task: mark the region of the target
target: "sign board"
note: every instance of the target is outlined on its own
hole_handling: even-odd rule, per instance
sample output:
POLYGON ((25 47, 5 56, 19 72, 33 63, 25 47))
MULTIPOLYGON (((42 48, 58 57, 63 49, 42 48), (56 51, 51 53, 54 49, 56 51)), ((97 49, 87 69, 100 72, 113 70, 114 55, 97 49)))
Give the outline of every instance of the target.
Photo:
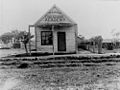
POLYGON ((59 9, 55 6, 49 10, 46 14, 35 23, 36 25, 40 25, 42 23, 43 24, 45 24, 48 23, 46 24, 51 23, 49 24, 56 23, 75 23, 70 19, 59 9))
POLYGON ((50 16, 46 16, 44 20, 47 22, 60 22, 65 21, 65 18, 63 16, 57 15, 48 15, 50 16))

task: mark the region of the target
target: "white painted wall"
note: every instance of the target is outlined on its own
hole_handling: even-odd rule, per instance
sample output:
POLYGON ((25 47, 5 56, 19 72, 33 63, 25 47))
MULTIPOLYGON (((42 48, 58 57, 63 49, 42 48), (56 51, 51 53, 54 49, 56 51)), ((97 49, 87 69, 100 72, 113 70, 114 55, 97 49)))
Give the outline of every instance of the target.
MULTIPOLYGON (((61 29, 54 29, 54 34, 53 32, 54 38, 54 51, 57 52, 58 52, 58 44, 57 37, 58 39, 57 35, 57 32, 66 32, 66 53, 75 52, 76 50, 76 34, 75 34, 77 30, 76 24, 75 26, 63 28, 61 29)), ((53 52, 53 46, 51 45, 41 45, 41 38, 40 34, 41 36, 41 31, 43 31, 50 31, 46 29, 46 30, 45 29, 43 30, 42 28, 38 28, 38 27, 34 30, 36 30, 36 38, 37 44, 36 42, 37 46, 37 50, 39 51, 52 52, 53 52)))

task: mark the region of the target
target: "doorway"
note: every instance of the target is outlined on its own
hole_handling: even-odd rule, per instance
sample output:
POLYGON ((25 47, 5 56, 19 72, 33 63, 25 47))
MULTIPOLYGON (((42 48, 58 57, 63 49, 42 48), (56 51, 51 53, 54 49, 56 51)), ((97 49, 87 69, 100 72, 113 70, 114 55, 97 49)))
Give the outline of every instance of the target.
POLYGON ((58 51, 66 51, 66 33, 64 32, 59 32, 57 33, 58 39, 58 51))

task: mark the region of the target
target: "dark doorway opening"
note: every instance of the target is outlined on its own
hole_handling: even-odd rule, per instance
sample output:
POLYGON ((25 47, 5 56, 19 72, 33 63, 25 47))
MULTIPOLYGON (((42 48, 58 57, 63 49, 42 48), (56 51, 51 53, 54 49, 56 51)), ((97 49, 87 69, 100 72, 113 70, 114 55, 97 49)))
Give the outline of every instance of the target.
POLYGON ((66 51, 66 33, 64 32, 59 32, 57 33, 58 39, 58 51, 66 51))

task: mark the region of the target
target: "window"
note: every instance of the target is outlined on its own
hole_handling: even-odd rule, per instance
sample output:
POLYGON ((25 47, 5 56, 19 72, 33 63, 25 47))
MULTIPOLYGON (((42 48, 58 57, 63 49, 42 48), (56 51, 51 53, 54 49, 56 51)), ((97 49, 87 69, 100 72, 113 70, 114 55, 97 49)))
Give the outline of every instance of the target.
POLYGON ((41 45, 52 45, 53 44, 52 35, 52 31, 41 31, 41 45))

